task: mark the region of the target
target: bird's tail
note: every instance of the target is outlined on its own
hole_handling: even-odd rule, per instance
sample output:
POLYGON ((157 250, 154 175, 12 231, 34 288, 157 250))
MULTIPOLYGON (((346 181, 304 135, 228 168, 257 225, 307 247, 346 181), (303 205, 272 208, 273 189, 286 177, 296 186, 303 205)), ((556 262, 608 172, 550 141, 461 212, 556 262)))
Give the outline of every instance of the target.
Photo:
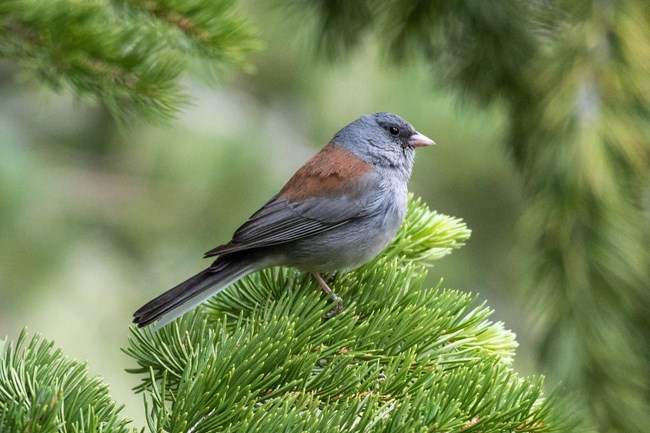
POLYGON ((197 306, 201 303, 243 277, 257 270, 252 262, 241 260, 218 259, 213 265, 167 291, 145 304, 134 313, 134 323, 141 327, 147 326, 158 319, 155 328, 159 329, 197 306))

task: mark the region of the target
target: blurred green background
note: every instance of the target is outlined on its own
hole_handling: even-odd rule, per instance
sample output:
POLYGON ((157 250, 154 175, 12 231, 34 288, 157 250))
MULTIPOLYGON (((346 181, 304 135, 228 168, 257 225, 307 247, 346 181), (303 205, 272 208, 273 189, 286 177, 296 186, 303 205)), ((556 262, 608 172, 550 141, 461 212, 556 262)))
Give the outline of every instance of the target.
MULTIPOLYGON (((228 240, 232 231, 284 184, 285 180, 339 129, 362 114, 389 110, 402 116, 439 145, 418 152, 410 189, 437 211, 463 218, 474 232, 465 247, 435 264, 428 277, 431 285, 443 277, 447 287, 476 292, 495 310, 494 318, 516 332, 520 346, 516 367, 523 375, 546 371, 534 361, 540 357, 539 348, 544 330, 536 329, 530 318, 556 314, 539 311, 520 287, 529 275, 530 258, 522 255, 522 217, 525 207, 525 184, 532 176, 517 171, 505 143, 513 139, 512 114, 500 101, 486 106, 460 95, 437 78, 445 68, 415 54, 397 65, 387 61, 385 47, 370 37, 339 61, 328 62, 314 50, 314 35, 285 9, 248 9, 266 47, 248 58, 253 73, 231 71, 209 86, 199 66, 182 83, 195 100, 170 124, 156 127, 132 118, 127 128, 119 128, 105 109, 81 104, 66 92, 50 93, 34 80, 23 80, 15 63, 0 60, 0 334, 15 338, 23 327, 56 341, 69 356, 87 361, 91 372, 102 375, 111 385, 114 399, 127 404, 124 414, 142 424, 142 402, 129 389, 136 384, 123 370, 133 365, 119 349, 125 346, 132 312, 144 302, 204 267, 201 253, 228 240)), ((558 374, 549 383, 551 387, 565 378, 558 374)), ((640 370, 639 387, 648 386, 640 370)), ((640 86, 647 89, 650 77, 640 86)))

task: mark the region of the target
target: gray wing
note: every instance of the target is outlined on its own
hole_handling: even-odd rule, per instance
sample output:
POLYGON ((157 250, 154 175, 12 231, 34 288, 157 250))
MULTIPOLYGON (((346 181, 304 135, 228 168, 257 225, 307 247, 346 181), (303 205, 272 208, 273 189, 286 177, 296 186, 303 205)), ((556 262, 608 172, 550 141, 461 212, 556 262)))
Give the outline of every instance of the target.
POLYGON ((209 257, 227 253, 280 244, 308 237, 334 228, 345 224, 357 218, 370 214, 379 207, 377 203, 379 196, 378 191, 370 191, 366 194, 338 196, 334 198, 325 196, 317 197, 295 202, 278 195, 272 199, 253 215, 240 227, 235 232, 231 241, 227 244, 219 246, 205 253, 205 257, 209 257))

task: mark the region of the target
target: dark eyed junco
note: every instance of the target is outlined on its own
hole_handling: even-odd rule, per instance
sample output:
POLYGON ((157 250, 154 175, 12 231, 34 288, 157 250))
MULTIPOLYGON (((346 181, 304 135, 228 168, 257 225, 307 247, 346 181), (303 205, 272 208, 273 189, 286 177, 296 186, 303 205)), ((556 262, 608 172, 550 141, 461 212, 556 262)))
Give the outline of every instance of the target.
POLYGON ((297 171, 280 191, 236 230, 231 241, 206 252, 205 257, 217 257, 211 266, 150 301, 134 313, 134 322, 141 328, 159 319, 157 328, 162 327, 246 275, 270 266, 288 266, 312 273, 325 292, 332 293, 320 274, 353 269, 371 260, 391 241, 401 224, 407 208, 407 183, 411 175, 415 148, 435 144, 432 140, 419 133, 406 121, 395 114, 380 112, 361 117, 337 132, 328 144, 297 171))

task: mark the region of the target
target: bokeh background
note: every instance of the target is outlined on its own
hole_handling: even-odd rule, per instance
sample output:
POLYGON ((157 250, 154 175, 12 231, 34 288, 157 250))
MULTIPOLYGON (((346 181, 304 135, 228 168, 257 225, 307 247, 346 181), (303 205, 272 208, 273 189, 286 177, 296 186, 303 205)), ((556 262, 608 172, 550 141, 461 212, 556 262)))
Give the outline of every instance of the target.
MULTIPOLYGON (((67 92, 52 93, 35 80, 23 79, 17 64, 0 59, 0 334, 15 339, 23 327, 56 341, 70 357, 88 361, 89 369, 110 382, 113 398, 126 404, 124 414, 142 424, 142 400, 133 394, 134 378, 123 371, 133 364, 119 349, 125 346, 132 312, 143 303, 205 266, 201 253, 227 240, 234 229, 283 185, 292 173, 331 138, 334 132, 361 115, 377 111, 394 111, 439 144, 418 152, 410 189, 437 211, 465 219, 473 233, 466 246, 434 264, 428 276, 431 286, 444 277, 444 286, 476 293, 494 309, 494 317, 516 332, 520 345, 515 368, 523 374, 550 373, 549 390, 559 383, 589 401, 588 389, 574 388, 558 371, 559 358, 545 359, 543 343, 549 337, 536 318, 558 314, 539 311, 529 291, 521 290, 531 277, 531 250, 526 248, 527 183, 532 177, 513 164, 511 113, 499 100, 487 105, 448 86, 444 80, 445 66, 413 53, 401 62, 389 61, 385 46, 373 37, 364 38, 348 55, 329 60, 316 48, 318 36, 289 9, 256 8, 249 5, 245 10, 257 27, 265 48, 247 58, 252 72, 226 71, 217 81, 207 80, 200 67, 185 76, 182 84, 194 100, 174 120, 162 126, 131 119, 121 128, 104 108, 79 102, 67 92)), ((616 347, 616 339, 638 338, 648 343, 648 333, 635 336, 614 334, 595 344, 616 347)), ((638 373, 638 387, 647 395, 647 361, 638 373)), ((625 431, 623 427, 607 425, 601 431, 625 431)), ((597 173, 602 169, 597 162, 587 171, 597 173)), ((648 90, 650 74, 639 87, 648 90)), ((648 288, 647 280, 640 282, 641 292, 648 288)), ((594 390, 601 378, 593 377, 594 390)))

